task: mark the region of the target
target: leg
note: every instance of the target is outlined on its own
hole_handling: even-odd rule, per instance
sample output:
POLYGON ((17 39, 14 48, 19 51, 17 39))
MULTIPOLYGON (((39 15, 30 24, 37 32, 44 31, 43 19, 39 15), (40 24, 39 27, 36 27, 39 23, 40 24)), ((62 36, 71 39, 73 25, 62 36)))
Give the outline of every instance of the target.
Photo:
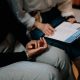
POLYGON ((66 75, 66 79, 69 78, 68 75, 69 77, 70 75, 70 80, 74 80, 72 78, 72 72, 70 63, 68 58, 64 51, 58 48, 54 47, 52 47, 50 46, 49 50, 44 53, 38 57, 37 57, 36 61, 39 62, 41 62, 49 64, 53 66, 54 68, 54 66, 60 70, 63 74, 65 77, 66 75))
POLYGON ((18 62, 5 67, 0 68, 0 80, 62 80, 59 73, 57 69, 47 64, 39 63, 35 62, 21 61, 23 62, 18 62))
POLYGON ((73 61, 76 66, 78 70, 79 76, 78 75, 79 79, 77 80, 80 80, 80 57, 74 60, 73 61))
POLYGON ((80 38, 78 39, 71 44, 69 45, 71 46, 66 47, 66 51, 69 56, 72 60, 76 66, 78 70, 79 74, 80 77, 80 38))

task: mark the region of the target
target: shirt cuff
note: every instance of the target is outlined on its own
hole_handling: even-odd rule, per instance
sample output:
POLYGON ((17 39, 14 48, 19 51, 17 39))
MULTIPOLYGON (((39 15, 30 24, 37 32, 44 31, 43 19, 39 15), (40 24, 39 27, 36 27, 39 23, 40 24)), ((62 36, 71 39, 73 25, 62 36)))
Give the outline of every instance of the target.
POLYGON ((22 21, 26 26, 27 24, 27 29, 31 29, 35 22, 35 18, 31 16, 30 16, 27 12, 22 20, 22 21))
POLYGON ((63 12, 61 15, 64 17, 70 16, 74 16, 74 13, 72 12, 63 12))

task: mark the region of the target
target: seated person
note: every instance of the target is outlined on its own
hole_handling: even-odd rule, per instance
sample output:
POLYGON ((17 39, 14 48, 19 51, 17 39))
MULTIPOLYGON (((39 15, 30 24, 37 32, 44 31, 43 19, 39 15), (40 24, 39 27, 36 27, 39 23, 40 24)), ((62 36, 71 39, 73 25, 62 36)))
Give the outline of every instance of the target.
MULTIPOLYGON (((75 16, 72 9, 72 1, 70 0, 56 0, 58 1, 52 0, 41 0, 43 1, 39 0, 41 1, 34 0, 30 1, 32 0, 20 0, 22 1, 17 2, 19 1, 15 2, 12 2, 13 8, 14 8, 14 12, 16 12, 16 14, 20 21, 24 23, 26 26, 27 24, 28 29, 31 30, 30 26, 31 27, 33 28, 31 29, 37 28, 42 31, 45 35, 50 35, 54 33, 55 32, 54 28, 51 27, 56 27, 54 26, 55 24, 52 26, 50 25, 52 20, 54 20, 60 17, 65 18, 63 19, 72 23, 76 22, 75 16), (17 8, 17 10, 15 6, 18 2, 17 8), (37 19, 36 18, 35 19, 36 15, 38 15, 37 18, 37 19), (38 20, 37 20, 38 18, 40 19, 38 20)), ((69 55, 70 59, 74 61, 80 73, 80 65, 79 67, 80 63, 80 52, 79 46, 80 46, 77 42, 77 41, 73 43, 70 45, 70 47, 66 45, 66 49, 65 50, 68 55, 69 55), (78 61, 79 63, 77 63, 78 61)), ((61 45, 64 45, 60 43, 58 43, 61 45)))
POLYGON ((52 47, 48 48, 48 46, 44 38, 39 39, 41 40, 35 41, 37 40, 31 40, 31 42, 27 35, 24 34, 26 34, 25 29, 25 25, 22 24, 17 18, 14 14, 14 13, 10 5, 11 4, 8 4, 7 0, 0 0, 0 17, 1 21, 0 24, 2 24, 0 28, 0 44, 1 46, 6 37, 8 33, 10 33, 12 34, 14 39, 16 39, 12 42, 16 42, 14 41, 17 40, 24 44, 25 47, 26 45, 26 52, 22 51, 24 52, 17 52, 15 53, 11 50, 6 52, 5 48, 1 51, 0 56, 0 80, 14 80, 12 79, 19 80, 33 80, 31 79, 40 80, 63 80, 65 77, 65 80, 74 80, 73 77, 71 69, 71 66, 69 60, 67 56, 64 52, 64 51, 55 47, 52 47))

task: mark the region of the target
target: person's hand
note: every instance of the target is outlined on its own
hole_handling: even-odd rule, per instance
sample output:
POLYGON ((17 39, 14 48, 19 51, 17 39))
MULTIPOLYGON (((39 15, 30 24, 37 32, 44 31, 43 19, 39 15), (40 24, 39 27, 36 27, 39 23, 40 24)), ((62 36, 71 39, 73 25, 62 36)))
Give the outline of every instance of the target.
POLYGON ((48 48, 48 47, 47 43, 44 38, 39 39, 41 40, 33 40, 29 42, 26 46, 27 52, 26 54, 28 54, 28 57, 31 58, 36 56, 40 54, 48 48))
POLYGON ((69 18, 67 21, 71 23, 73 23, 77 22, 75 18, 69 18))
POLYGON ((34 25, 35 26, 39 29, 46 35, 48 35, 48 36, 53 34, 55 30, 50 24, 46 23, 46 24, 39 22, 36 21, 34 25))

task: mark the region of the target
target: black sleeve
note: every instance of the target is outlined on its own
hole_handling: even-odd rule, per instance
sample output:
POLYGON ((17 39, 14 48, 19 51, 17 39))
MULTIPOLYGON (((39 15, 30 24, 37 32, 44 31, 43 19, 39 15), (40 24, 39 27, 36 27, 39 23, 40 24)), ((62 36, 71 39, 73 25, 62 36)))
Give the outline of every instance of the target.
POLYGON ((20 61, 26 61, 27 59, 26 53, 24 51, 22 52, 9 53, 0 53, 0 67, 2 67, 10 64, 13 63, 20 61))
POLYGON ((27 30, 26 25, 23 24, 17 17, 10 5, 9 4, 9 9, 8 7, 9 13, 8 11, 9 17, 8 16, 9 22, 8 26, 9 24, 9 31, 10 29, 9 33, 10 31, 13 35, 14 33, 14 35, 18 41, 19 41, 25 46, 30 40, 29 36, 25 34, 27 33, 26 32, 27 30), (10 18, 10 19, 9 20, 9 18, 10 18))
POLYGON ((6 34, 10 32, 11 33, 16 37, 16 39, 20 41, 23 45, 27 44, 27 41, 28 43, 30 39, 29 38, 27 34, 26 36, 26 33, 27 29, 25 25, 19 21, 16 15, 13 10, 13 9, 10 4, 7 0, 0 0, 0 26, 1 24, 0 31, 0 41, 1 41, 5 38, 6 34))
MULTIPOLYGON (((14 14, 10 6, 8 5, 7 0, 0 0, 0 42, 3 41, 8 32, 10 32, 15 35, 15 36, 17 39, 18 40, 23 44, 25 45, 29 40, 28 36, 26 36, 26 31, 25 33, 26 30, 25 25, 22 24, 17 18, 14 14)), ((1 53, 0 54, 0 67, 5 66, 12 63, 19 61, 27 60, 27 57, 25 52, 22 52, 18 53, 3 53, 5 54, 1 53)))

